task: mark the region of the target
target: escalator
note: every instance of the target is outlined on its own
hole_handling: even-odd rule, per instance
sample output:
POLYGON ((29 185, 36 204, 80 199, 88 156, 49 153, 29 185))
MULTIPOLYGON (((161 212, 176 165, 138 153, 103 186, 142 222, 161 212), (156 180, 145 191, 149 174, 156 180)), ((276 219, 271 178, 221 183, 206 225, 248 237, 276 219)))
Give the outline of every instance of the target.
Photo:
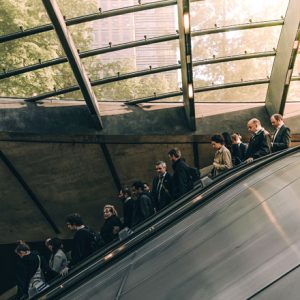
MULTIPOLYGON (((199 299, 283 299, 277 290, 284 285, 286 292, 289 290, 288 283, 296 282, 300 275, 298 267, 300 263, 300 146, 257 161, 253 164, 238 168, 217 179, 214 184, 203 189, 199 186, 167 209, 139 227, 128 239, 112 245, 101 253, 97 254, 71 273, 69 277, 56 283, 42 295, 36 297, 43 299, 199 299)), ((296 299, 289 298, 287 293, 284 299, 296 299)), ((295 293, 300 290, 295 287, 295 293)))

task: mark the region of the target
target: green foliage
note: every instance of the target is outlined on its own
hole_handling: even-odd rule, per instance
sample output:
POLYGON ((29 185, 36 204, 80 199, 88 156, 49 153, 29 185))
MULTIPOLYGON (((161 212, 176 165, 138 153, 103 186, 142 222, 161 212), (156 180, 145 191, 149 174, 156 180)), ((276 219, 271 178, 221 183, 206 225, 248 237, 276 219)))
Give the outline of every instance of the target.
MULTIPOLYGON (((54 31, 51 31, 0 44, 0 69, 6 71, 38 63, 39 60, 43 61, 52 59, 63 56, 63 51, 57 38, 54 31)), ((9 78, 0 82, 0 96, 6 96, 27 97, 49 91, 55 88, 59 89, 65 87, 75 84, 75 80, 72 72, 68 64, 62 64, 57 66, 45 68, 40 70, 9 78)), ((0 31, 1 35, 12 33, 20 30, 20 25, 24 29, 26 29, 50 23, 45 10, 40 0, 25 0, 21 1, 13 0, 1 0, 0 21, 0 31)), ((74 0, 70 1, 60 1, 61 9, 65 11, 71 11, 77 15, 81 15, 88 8, 97 10, 93 0, 85 2, 84 7, 81 0, 74 0)), ((86 48, 90 45, 91 40, 86 37, 90 29, 90 23, 86 23, 76 26, 78 30, 73 29, 72 35, 75 42, 86 48)))

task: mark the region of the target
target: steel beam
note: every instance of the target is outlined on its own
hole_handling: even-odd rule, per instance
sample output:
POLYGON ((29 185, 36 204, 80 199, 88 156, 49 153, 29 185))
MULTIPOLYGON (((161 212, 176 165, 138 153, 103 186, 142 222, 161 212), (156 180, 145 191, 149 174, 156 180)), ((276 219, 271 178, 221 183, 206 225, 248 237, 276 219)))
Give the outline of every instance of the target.
POLYGON ((149 97, 144 98, 140 98, 133 100, 126 101, 125 104, 132 105, 140 104, 141 103, 145 103, 157 100, 165 99, 175 97, 184 95, 182 91, 173 91, 175 92, 171 92, 163 94, 156 95, 149 97))
POLYGON ((31 199, 37 207, 43 216, 47 221, 56 234, 59 234, 60 232, 57 226, 39 200, 32 190, 14 166, 12 162, 8 159, 4 153, 0 150, 0 157, 3 162, 9 170, 14 176, 31 199))
MULTIPOLYGON (((91 81, 91 85, 95 86, 115 82, 128 79, 133 78, 159 73, 181 69, 181 65, 177 64, 172 65, 160 67, 123 74, 120 74, 113 76, 91 81)), ((209 59, 199 60, 193 62, 193 67, 198 66, 214 64, 226 62, 243 60, 250 59, 258 58, 275 56, 277 52, 273 51, 265 51, 267 52, 250 53, 230 56, 213 58, 209 59)), ((72 86, 66 88, 45 93, 25 99, 26 102, 34 102, 56 96, 72 92, 79 90, 79 86, 72 86)))
MULTIPOLYGON (((173 34, 171 35, 162 36, 151 38, 144 38, 143 40, 139 40, 131 42, 114 45, 96 49, 85 51, 79 53, 80 58, 85 58, 102 54, 131 48, 148 45, 158 43, 170 41, 179 39, 179 34, 173 34)), ((67 57, 60 57, 55 59, 44 61, 45 62, 40 61, 36 64, 31 65, 17 69, 10 70, 6 70, 5 72, 0 73, 0 80, 3 79, 8 78, 12 76, 23 74, 28 72, 33 71, 47 67, 65 63, 68 61, 67 57)))
POLYGON ((63 17, 59 8, 57 4, 56 0, 43 0, 43 3, 56 32, 58 37, 67 57, 75 77, 94 121, 97 128, 102 129, 102 123, 99 109, 96 97, 93 91, 88 77, 82 64, 78 53, 71 35, 68 30, 63 17))
POLYGON ((266 109, 270 115, 277 113, 283 114, 284 112, 286 101, 297 53, 299 48, 300 36, 300 0, 290 0, 287 10, 284 24, 282 28, 277 47, 277 54, 275 58, 270 78, 270 82, 267 93, 266 100, 266 109))
POLYGON ((243 24, 231 25, 222 27, 218 27, 194 31, 191 33, 192 37, 197 36, 201 36, 211 34, 223 33, 228 32, 244 30, 250 29, 254 29, 268 27, 279 26, 284 24, 284 20, 270 20, 272 21, 254 22, 243 24))
POLYGON ((118 191, 120 191, 122 187, 120 179, 118 175, 117 169, 115 167, 112 159, 106 144, 104 143, 100 143, 100 146, 102 150, 104 157, 109 169, 116 187, 118 191))
POLYGON ((189 0, 178 0, 177 4, 178 12, 179 36, 179 42, 181 65, 182 89, 185 113, 188 124, 191 130, 196 130, 196 128, 194 98, 193 78, 192 61, 191 35, 190 12, 189 0))
MULTIPOLYGON (((208 91, 218 90, 222 89, 233 88, 248 86, 264 84, 267 84, 271 81, 268 79, 261 79, 257 80, 247 81, 236 82, 224 84, 207 86, 203 87, 194 88, 194 92, 197 93, 208 91)), ((171 92, 169 93, 156 95, 151 97, 135 99, 135 100, 126 101, 125 104, 129 104, 130 105, 144 103, 150 102, 156 100, 165 99, 183 95, 183 92, 171 92)))
MULTIPOLYGON (((177 3, 177 0, 163 0, 165 1, 160 1, 149 3, 144 4, 140 4, 128 7, 120 8, 102 12, 101 8, 99 8, 99 12, 92 14, 81 16, 66 20, 66 25, 69 26, 97 20, 115 16, 142 11, 150 9, 159 8, 174 5, 177 3)), ((9 41, 40 33, 49 31, 53 29, 53 24, 48 24, 37 27, 28 29, 6 35, 0 36, 0 43, 9 41)))
MULTIPOLYGON (((91 50, 85 51, 79 54, 81 58, 85 58, 93 56, 136 47, 179 39, 179 35, 177 34, 170 35, 158 37, 136 41, 115 45, 105 47, 91 50)), ((196 31, 191 32, 191 36, 199 36, 203 35, 221 33, 240 30, 260 28, 267 27, 278 26, 283 25, 284 20, 273 20, 275 21, 270 21, 249 23, 236 25, 226 26, 224 27, 207 29, 196 31)), ((62 57, 54 59, 27 66, 22 68, 11 70, 7 70, 4 72, 0 73, 0 80, 6 78, 13 76, 40 69, 46 67, 52 66, 60 64, 67 62, 67 57, 62 57)))

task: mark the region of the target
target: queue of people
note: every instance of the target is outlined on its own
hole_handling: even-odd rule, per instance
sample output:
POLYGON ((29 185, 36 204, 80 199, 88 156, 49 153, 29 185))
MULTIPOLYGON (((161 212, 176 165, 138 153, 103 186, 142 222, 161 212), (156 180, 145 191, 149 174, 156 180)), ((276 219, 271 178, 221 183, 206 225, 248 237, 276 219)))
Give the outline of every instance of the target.
MULTIPOLYGON (((57 276, 67 274, 69 270, 94 252, 107 244, 119 239, 121 233, 125 230, 131 230, 145 220, 161 210, 193 188, 195 179, 192 174, 194 169, 187 164, 178 148, 173 148, 167 153, 172 164, 173 174, 168 172, 166 162, 160 160, 155 163, 156 175, 153 179, 151 188, 146 182, 136 181, 129 187, 122 188, 118 196, 123 205, 123 219, 119 218, 118 213, 113 205, 106 204, 103 209, 103 216, 104 222, 99 232, 94 231, 84 223, 81 216, 77 213, 70 214, 66 218, 66 224, 68 229, 74 232, 72 249, 69 257, 65 254, 61 240, 55 237, 46 239, 45 245, 51 253, 49 261, 45 264, 43 258, 36 252, 31 250, 27 244, 22 241, 17 245, 15 252, 20 258, 17 268, 17 277, 18 292, 15 299, 25 299, 29 296, 32 296, 46 288, 51 280, 57 276)), ((272 136, 263 128, 260 121, 255 118, 248 121, 247 126, 251 136, 248 144, 242 142, 242 136, 238 133, 229 134, 225 132, 211 136, 211 147, 216 151, 209 176, 214 177, 242 163, 250 163, 254 160, 270 153, 286 149, 290 146, 290 129, 285 126, 283 118, 280 114, 273 114, 270 120, 276 131, 272 136)))

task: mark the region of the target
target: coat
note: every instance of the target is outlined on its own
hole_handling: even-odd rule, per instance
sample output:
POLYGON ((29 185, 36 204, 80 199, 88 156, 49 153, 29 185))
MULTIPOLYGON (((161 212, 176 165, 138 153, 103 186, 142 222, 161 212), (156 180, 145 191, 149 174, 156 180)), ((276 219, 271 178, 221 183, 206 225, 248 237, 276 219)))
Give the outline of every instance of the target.
POLYGON ((288 148, 290 144, 290 140, 291 136, 290 129, 284 125, 282 125, 279 130, 275 137, 275 138, 272 142, 272 152, 275 152, 286 149, 288 148))

